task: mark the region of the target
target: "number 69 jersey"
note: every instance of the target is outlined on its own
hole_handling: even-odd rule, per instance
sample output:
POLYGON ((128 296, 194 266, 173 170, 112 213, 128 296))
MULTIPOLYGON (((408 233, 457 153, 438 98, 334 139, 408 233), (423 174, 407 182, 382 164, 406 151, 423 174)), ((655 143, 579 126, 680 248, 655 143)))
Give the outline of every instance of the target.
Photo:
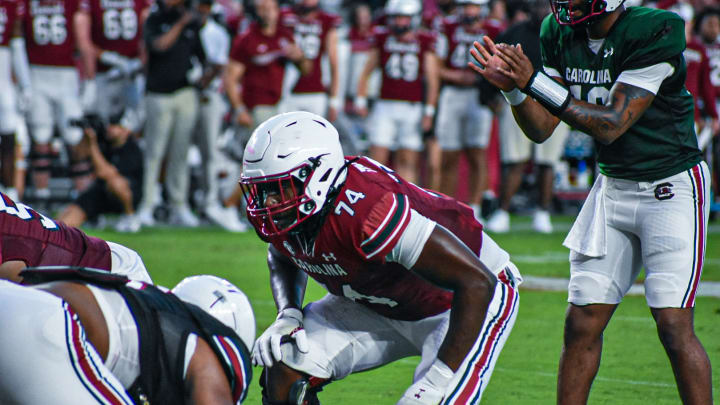
MULTIPOLYGON (((92 23, 91 37, 94 44, 102 50, 113 51, 121 55, 131 58, 139 58, 139 48, 141 28, 141 16, 144 10, 150 6, 150 0, 87 0, 89 4, 92 23)), ((101 66, 101 70, 107 70, 107 67, 101 66)))
POLYGON ((89 7, 86 0, 26 0, 24 27, 24 33, 29 63, 33 65, 40 65, 70 67, 74 67, 75 34, 73 28, 73 17, 78 10, 88 11, 89 7))
MULTIPOLYGON (((616 81, 634 84, 623 80, 623 72, 634 71, 637 77, 642 73, 642 69, 661 64, 667 64, 672 70, 655 92, 655 97, 651 104, 638 120, 620 137, 608 146, 597 143, 599 169, 607 176, 637 181, 651 181, 668 177, 695 166, 701 159, 694 128, 692 95, 685 89, 686 67, 682 52, 685 48, 684 21, 677 15, 668 11, 638 7, 629 7, 619 17, 595 54, 589 46, 589 39, 584 30, 575 30, 568 26, 559 26, 551 13, 542 23, 540 35, 542 58, 545 71, 551 76, 561 77, 575 98, 595 104, 604 104, 608 99, 610 90, 616 81)), ((635 86, 644 88, 642 82, 635 82, 635 86)))
POLYGON ((435 38, 429 33, 417 29, 410 41, 401 41, 385 27, 376 27, 371 41, 373 46, 379 53, 379 61, 382 72, 382 81, 380 93, 380 98, 384 100, 394 100, 416 102, 421 102, 424 98, 423 88, 424 66, 424 53, 429 52, 435 52, 435 38))
MULTIPOLYGON (((409 227, 411 215, 419 214, 449 229, 474 252, 479 254, 482 243, 482 225, 476 221, 471 208, 449 197, 425 190, 400 178, 390 170, 368 158, 360 157, 348 165, 346 181, 325 220, 312 246, 300 246, 292 235, 273 241, 273 245, 283 254, 291 258, 295 265, 321 284, 332 294, 346 297, 368 307, 379 314, 392 319, 414 321, 438 314, 450 308, 453 293, 433 285, 402 265, 387 259, 405 232, 418 232, 417 228, 409 227)), ((423 246, 415 246, 420 251, 423 246)))

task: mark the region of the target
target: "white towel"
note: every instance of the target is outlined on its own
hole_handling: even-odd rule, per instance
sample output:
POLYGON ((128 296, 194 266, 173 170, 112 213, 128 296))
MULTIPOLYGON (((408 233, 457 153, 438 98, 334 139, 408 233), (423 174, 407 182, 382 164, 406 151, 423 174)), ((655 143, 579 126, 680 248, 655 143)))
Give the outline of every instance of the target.
POLYGON ((567 248, 589 257, 601 257, 607 254, 606 217, 604 199, 606 184, 605 176, 601 174, 596 180, 581 210, 563 244, 567 248))

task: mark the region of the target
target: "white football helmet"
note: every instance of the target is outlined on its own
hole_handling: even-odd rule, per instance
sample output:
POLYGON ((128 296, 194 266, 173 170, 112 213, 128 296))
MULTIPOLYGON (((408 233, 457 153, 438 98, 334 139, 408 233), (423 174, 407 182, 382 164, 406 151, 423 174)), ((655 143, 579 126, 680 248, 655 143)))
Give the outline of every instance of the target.
POLYGON ((247 203, 247 215, 260 237, 267 241, 271 237, 287 233, 294 229, 299 232, 298 226, 320 212, 345 179, 345 161, 337 130, 323 117, 307 112, 298 111, 277 115, 265 121, 256 128, 246 146, 243 159, 243 173, 240 181, 247 203))
POLYGON ((183 301, 196 305, 235 331, 248 349, 252 351, 255 339, 256 327, 254 314, 250 303, 246 295, 237 287, 225 279, 210 275, 198 275, 185 278, 170 291, 183 301))
POLYGON ((391 30, 397 34, 401 34, 419 26, 421 21, 422 5, 421 0, 389 0, 384 9, 386 15, 388 19, 388 25, 391 30), (394 22, 396 16, 407 16, 411 17, 410 25, 399 25, 394 22))

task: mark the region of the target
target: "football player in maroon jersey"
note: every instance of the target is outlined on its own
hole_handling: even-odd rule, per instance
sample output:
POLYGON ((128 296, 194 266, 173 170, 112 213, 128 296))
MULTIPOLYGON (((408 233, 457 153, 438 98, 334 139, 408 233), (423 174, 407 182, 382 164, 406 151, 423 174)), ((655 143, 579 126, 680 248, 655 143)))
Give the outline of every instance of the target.
POLYGON ((90 30, 90 36, 94 53, 97 58, 91 61, 95 66, 97 72, 95 80, 97 90, 95 101, 90 109, 106 119, 122 112, 132 100, 128 100, 129 96, 136 99, 140 97, 134 78, 142 69, 141 52, 142 27, 149 13, 150 5, 150 0, 88 0, 89 10, 81 14, 90 30))
POLYGON ((79 266, 105 270, 112 273, 126 275, 131 279, 153 283, 140 256, 134 251, 124 246, 87 235, 78 229, 53 220, 22 203, 14 201, 0 192, 0 234, 2 238, 0 245, 0 278, 21 283, 20 271, 26 267, 47 266, 79 266))
POLYGON ((339 95, 338 41, 337 29, 341 22, 341 17, 324 12, 319 6, 319 0, 296 0, 294 7, 282 8, 280 18, 281 24, 294 32, 295 41, 302 50, 304 57, 312 61, 312 69, 297 80, 288 99, 284 101, 284 108, 289 111, 302 110, 325 116, 331 121, 335 121, 338 112, 342 105, 339 95), (321 62, 324 55, 327 55, 330 71, 330 86, 327 90, 323 83, 321 62))
POLYGON ((302 72, 308 72, 311 68, 310 60, 305 59, 301 49, 295 44, 292 32, 279 24, 279 11, 277 0, 255 0, 255 9, 259 20, 250 24, 249 28, 235 39, 224 79, 224 84, 233 112, 233 118, 237 124, 251 128, 278 112, 278 104, 282 95, 282 88, 285 77, 285 66, 288 61, 296 63, 302 72), (240 92, 238 85, 242 88, 240 92))
POLYGON ((435 49, 435 39, 432 34, 419 29, 421 6, 419 0, 390 0, 385 9, 389 27, 378 27, 373 38, 373 47, 360 78, 355 102, 357 112, 362 116, 367 116, 367 82, 373 71, 379 67, 382 71, 382 82, 379 100, 375 103, 370 120, 369 138, 371 145, 369 155, 383 164, 388 164, 391 150, 396 150, 396 166, 399 174, 410 181, 416 181, 418 172, 417 163, 422 147, 422 132, 430 130, 436 107, 439 84, 439 79, 435 49))
POLYGON ((82 14, 90 9, 87 0, 24 0, 26 13, 23 21, 27 52, 33 89, 29 111, 28 122, 34 142, 33 179, 37 197, 44 198, 49 197, 50 162, 51 154, 50 142, 54 127, 58 127, 65 142, 71 146, 72 152, 71 174, 74 179, 76 190, 81 191, 89 185, 89 161, 81 156, 78 146, 82 138, 82 129, 71 125, 72 121, 81 118, 83 109, 80 93, 79 73, 76 64, 75 52, 79 50, 79 60, 85 78, 94 78, 94 55, 91 45, 87 20, 82 14))
POLYGON ((0 180, 7 191, 15 194, 23 189, 17 182, 17 177, 15 173, 16 159, 20 154, 16 141, 20 126, 24 126, 19 112, 26 109, 32 91, 29 70, 28 62, 22 30, 22 22, 25 12, 25 3, 21 0, 0 0, 0 89, 0 146, 0 180), (16 96, 15 87, 13 83, 13 75, 16 79, 20 93, 16 96))
POLYGON ((270 243, 268 257, 271 286, 279 315, 276 321, 257 339, 252 360, 265 368, 262 378, 264 404, 312 403, 320 385, 409 356, 422 356, 412 383, 398 404, 477 403, 487 385, 500 352, 513 326, 519 303, 517 287, 522 278, 507 253, 485 234, 468 205, 414 185, 386 167, 366 157, 343 156, 336 129, 324 118, 307 112, 293 112, 272 117, 257 128, 246 145, 241 182, 247 201, 247 216, 261 239, 270 243), (329 291, 323 299, 303 306, 303 298, 308 275, 329 291))
POLYGON ((492 113, 487 106, 480 104, 480 95, 476 80, 477 78, 468 66, 473 42, 481 39, 484 34, 494 38, 499 32, 496 28, 485 23, 485 17, 488 12, 488 0, 456 0, 460 13, 445 19, 438 36, 437 52, 440 58, 440 74, 443 84, 438 103, 438 113, 435 132, 442 152, 442 163, 440 191, 451 196, 456 195, 458 166, 461 155, 465 155, 470 166, 471 177, 469 181, 470 190, 469 203, 479 219, 484 192, 487 187, 487 169, 485 153, 489 141, 492 124, 492 113))

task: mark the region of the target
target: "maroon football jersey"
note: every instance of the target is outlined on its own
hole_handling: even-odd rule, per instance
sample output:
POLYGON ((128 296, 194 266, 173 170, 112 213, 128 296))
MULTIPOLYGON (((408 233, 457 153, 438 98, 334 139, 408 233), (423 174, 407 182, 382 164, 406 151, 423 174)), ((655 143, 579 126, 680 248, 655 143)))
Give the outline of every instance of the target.
POLYGON ((710 67, 710 81, 714 89, 716 95, 720 95, 720 42, 715 41, 717 42, 710 44, 703 44, 706 46, 706 50, 710 67))
POLYGON ((429 33, 417 30, 409 41, 402 41, 383 27, 377 27, 374 32, 373 39, 373 47, 380 52, 380 65, 382 69, 382 81, 380 99, 419 102, 424 99, 423 89, 424 63, 425 52, 435 52, 435 38, 429 33))
POLYGON ((14 26, 18 20, 23 18, 25 13, 23 0, 0 0, 0 46, 8 46, 12 35, 14 26))
POLYGON ((88 267, 111 271, 111 257, 109 245, 103 240, 85 235, 82 231, 51 219, 39 213, 30 207, 21 203, 16 203, 0 192, 0 260, 4 262, 17 260, 25 262, 26 266, 63 265, 88 267))
POLYGON ((294 38, 296 43, 300 46, 305 58, 312 60, 312 70, 307 74, 300 77, 297 82, 293 90, 294 93, 310 93, 325 92, 326 90, 322 82, 322 70, 321 63, 323 54, 327 53, 326 44, 327 35, 330 30, 336 28, 340 25, 341 21, 339 17, 320 10, 307 17, 300 16, 294 13, 291 7, 286 7, 281 10, 280 19, 281 24, 294 32, 294 38))
POLYGON ((257 105, 274 105, 278 103, 282 94, 282 87, 284 76, 286 59, 282 49, 289 43, 293 43, 293 33, 280 25, 274 36, 267 36, 262 33, 260 25, 253 22, 246 31, 237 37, 231 51, 230 58, 243 64, 246 69, 242 79, 242 93, 243 103, 250 109, 257 105))
POLYGON ((451 307, 452 293, 430 283, 398 263, 388 262, 385 258, 393 249, 408 225, 411 208, 449 229, 473 251, 479 254, 482 243, 482 225, 476 221, 471 208, 449 197, 423 189, 402 179, 389 169, 368 158, 361 157, 348 166, 346 181, 316 238, 313 246, 301 246, 293 236, 277 238, 272 244, 332 294, 347 297, 389 318, 403 320, 418 320, 443 312, 451 307))
POLYGON ((444 64, 447 68, 456 69, 469 69, 468 64, 471 60, 470 50, 473 49, 473 41, 481 42, 484 35, 488 35, 492 40, 499 34, 499 30, 494 25, 484 24, 480 30, 474 31, 469 30, 454 17, 445 18, 441 33, 447 45, 446 54, 442 55, 444 64))
POLYGON ((701 119, 701 112, 713 118, 717 118, 717 114, 715 102, 715 93, 714 88, 710 82, 710 68, 705 46, 700 42, 692 39, 687 42, 687 46, 683 54, 686 61, 686 87, 693 96, 695 103, 695 120, 701 119))
MULTIPOLYGON (((91 35, 93 43, 102 50, 112 51, 127 57, 134 58, 139 57, 139 46, 141 38, 141 15, 146 8, 150 6, 149 0, 89 0, 92 25, 91 35)), ((108 70, 109 67, 99 63, 98 70, 103 71, 108 70)))
POLYGON ((24 27, 29 64, 54 66, 75 67, 74 57, 75 41, 73 29, 73 17, 78 10, 90 11, 87 0, 26 0, 24 27))

